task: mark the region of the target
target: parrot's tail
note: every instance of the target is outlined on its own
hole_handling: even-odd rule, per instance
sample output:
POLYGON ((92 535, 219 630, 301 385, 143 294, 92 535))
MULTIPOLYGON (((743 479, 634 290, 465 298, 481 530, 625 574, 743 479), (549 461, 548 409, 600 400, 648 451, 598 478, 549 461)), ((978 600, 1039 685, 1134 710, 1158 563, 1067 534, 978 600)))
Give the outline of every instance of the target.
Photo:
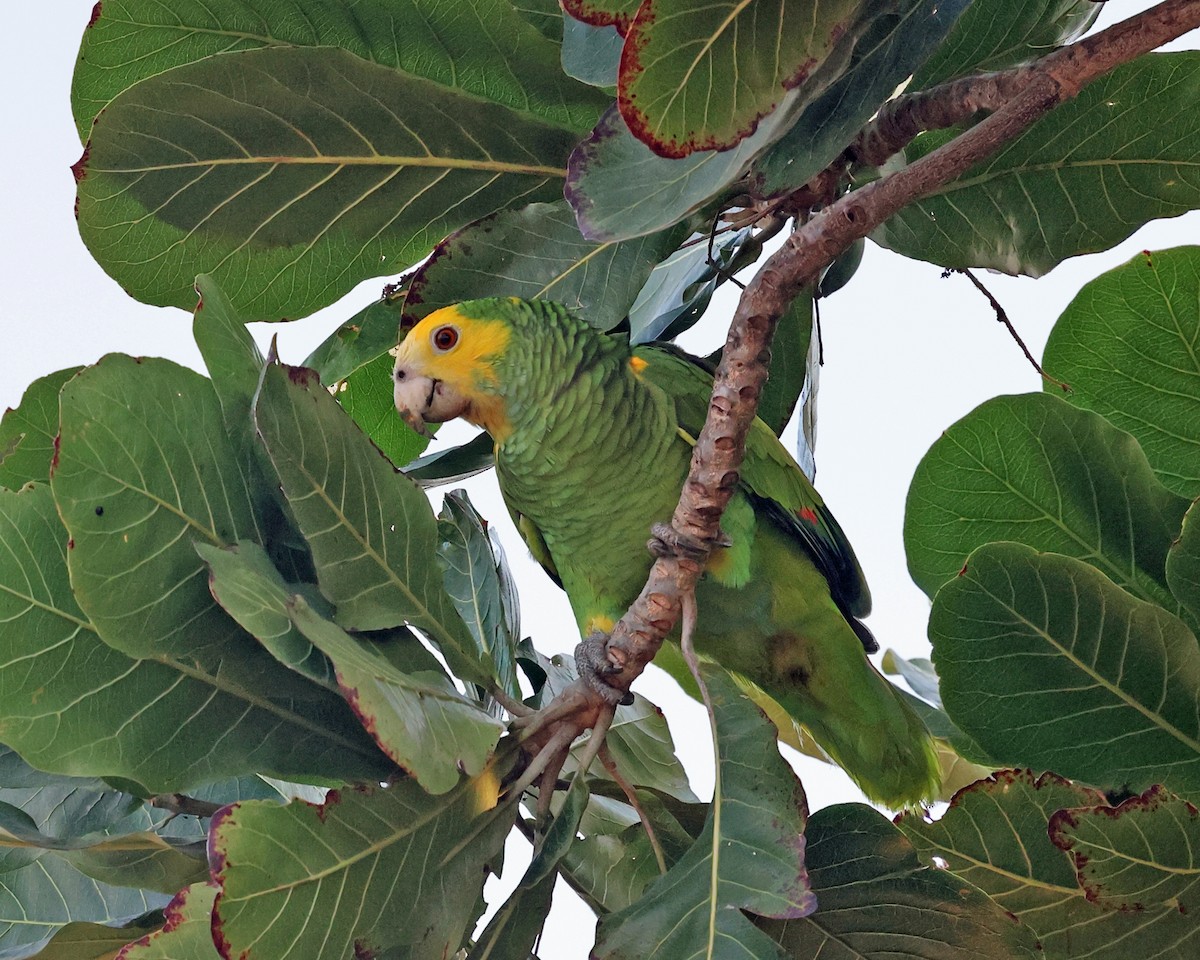
POLYGON ((841 766, 871 800, 893 809, 909 807, 934 799, 939 789, 941 780, 940 766, 934 743, 925 725, 892 685, 868 665, 878 690, 870 700, 863 702, 824 703, 819 710, 799 709, 794 712, 824 751, 841 766))

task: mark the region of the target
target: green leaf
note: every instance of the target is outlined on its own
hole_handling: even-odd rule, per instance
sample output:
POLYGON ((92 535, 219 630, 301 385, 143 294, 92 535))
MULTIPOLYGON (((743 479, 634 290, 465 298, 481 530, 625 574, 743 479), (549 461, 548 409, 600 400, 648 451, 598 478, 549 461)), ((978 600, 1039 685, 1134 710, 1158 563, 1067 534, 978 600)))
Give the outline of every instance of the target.
POLYGON ((729 278, 731 268, 742 250, 755 242, 751 229, 746 228, 714 239, 710 249, 706 238, 696 235, 654 268, 628 311, 631 343, 641 343, 672 338, 695 324, 706 311, 717 288, 729 278))
POLYGON ((881 665, 884 673, 890 675, 899 675, 905 680, 916 695, 938 708, 942 707, 938 677, 931 661, 924 658, 915 658, 907 659, 899 655, 892 649, 888 649, 884 654, 881 665))
POLYGON ((1141 788, 1159 781, 1179 793, 1200 797, 1200 649, 1192 632, 1177 618, 1124 592, 1087 563, 1013 543, 992 543, 972 553, 961 575, 945 585, 935 597, 929 628, 944 704, 951 718, 988 753, 1004 762, 1047 769, 1099 786, 1141 788))
POLYGON ((242 635, 209 596, 205 568, 192 546, 193 542, 223 543, 262 538, 246 468, 236 444, 227 439, 221 408, 209 380, 166 360, 134 358, 113 354, 83 371, 64 388, 61 400, 61 439, 51 488, 71 541, 68 557, 75 596, 104 640, 130 656, 160 659, 202 657, 205 651, 224 651, 242 635))
POLYGON ((261 546, 249 541, 240 541, 229 547, 218 547, 208 544, 197 544, 196 549, 209 568, 209 587, 214 597, 224 610, 261 643, 279 662, 326 689, 338 690, 330 660, 296 628, 287 611, 296 588, 289 586, 261 546))
POLYGON ((624 39, 614 26, 593 26, 566 14, 563 21, 563 42, 561 60, 563 70, 567 75, 590 85, 615 89, 624 39))
POLYGON ((265 48, 197 61, 149 78, 121 93, 97 119, 84 155, 76 165, 80 233, 94 256, 131 294, 149 303, 191 307, 194 274, 211 272, 247 319, 295 318, 329 304, 365 278, 395 271, 420 258, 445 233, 506 206, 559 194, 565 161, 576 137, 568 128, 327 48, 265 48))
POLYGON ((116 960, 122 947, 162 928, 162 914, 155 910, 146 917, 135 919, 119 926, 110 926, 98 923, 78 922, 69 923, 59 929, 50 941, 35 955, 38 960, 116 960))
POLYGON ((1185 516, 1181 533, 1171 545, 1168 555, 1166 569, 1167 580, 1174 595, 1192 614, 1196 619, 1200 621, 1200 507, 1194 502, 1185 516))
POLYGON ((8 409, 0 420, 0 486, 16 491, 29 482, 48 482, 59 421, 59 394, 62 386, 83 368, 76 367, 62 370, 34 380, 26 389, 18 407, 8 409))
POLYGON ((772 347, 772 359, 769 378, 760 397, 757 415, 767 423, 777 435, 781 434, 788 423, 802 395, 806 393, 809 399, 805 418, 806 434, 815 435, 815 380, 819 366, 818 351, 812 339, 813 319, 813 300, 810 290, 804 290, 792 301, 784 315, 779 319, 772 347))
POLYGON ((351 373, 337 385, 336 398, 353 420, 389 460, 397 466, 406 464, 427 449, 430 440, 414 432, 397 414, 394 403, 392 374, 395 364, 394 357, 385 352, 351 373))
POLYGON ((781 957, 778 947, 748 921, 743 909, 761 917, 796 918, 810 914, 816 905, 804 866, 806 805, 801 784, 777 751, 775 727, 719 667, 700 666, 708 691, 710 716, 718 754, 717 777, 710 814, 700 838, 675 866, 649 887, 635 904, 601 919, 593 955, 598 958, 661 956, 679 957, 781 957))
POLYGON ((1091 0, 974 0, 946 39, 913 78, 912 89, 917 90, 970 73, 993 71, 1039 58, 1083 35, 1099 15, 1099 7, 1091 0))
POLYGON ((1165 563, 1168 546, 1176 533, 1188 503, 1161 486, 1135 439, 1092 412, 1082 411, 1049 394, 1028 394, 990 399, 945 431, 919 463, 908 494, 904 531, 910 574, 929 597, 959 572, 969 552, 986 543, 1008 539, 1085 560, 1132 594, 1174 611, 1180 608, 1166 587, 1165 563))
MULTIPOLYGON (((1062 104, 995 155, 889 219, 871 235, 876 242, 898 253, 951 268, 986 267, 1010 274, 1043 275, 1067 257, 1109 249, 1151 220, 1176 216, 1200 206, 1200 185, 1190 170, 1200 147, 1200 115, 1188 106, 1200 99, 1200 52, 1145 54, 1086 86, 1077 98, 1062 104)), ((909 164, 949 140, 956 130, 920 136, 905 154, 909 164)))
MULTIPOLYGON (((608 797, 593 794, 579 827, 579 836, 562 860, 562 871, 569 877, 572 886, 597 913, 614 912, 628 908, 640 898, 647 887, 661 876, 656 857, 638 813, 628 804, 608 797)), ((650 820, 668 868, 684 856, 695 840, 657 794, 643 790, 638 792, 639 803, 650 820)), ((698 803, 701 826, 708 805, 698 803)))
POLYGON ((165 904, 169 898, 158 894, 109 886, 84 876, 59 858, 43 858, 20 870, 4 875, 4 882, 0 884, 0 955, 8 957, 25 957, 33 954, 67 924, 72 922, 117 923, 131 920, 165 904))
MULTIPOLYGON (((132 659, 104 644, 75 602, 67 576, 66 539, 48 488, 36 485, 18 494, 0 490, 0 620, 6 624, 0 645, 0 738, 39 768, 67 774, 125 777, 153 792, 180 790, 208 781, 260 770, 284 777, 366 779, 386 774, 388 766, 343 704, 294 701, 234 682, 220 666, 199 666, 194 659, 168 663, 132 659)), ((226 670, 248 663, 241 651, 235 656, 226 651, 226 670)), ((279 687, 277 675, 259 669, 259 686, 267 676, 272 687, 279 687)))
POLYGON ((876 811, 859 803, 828 806, 811 816, 808 826, 808 863, 819 909, 806 918, 764 925, 794 960, 879 960, 899 956, 923 960, 1011 960, 1022 957, 1042 957, 1032 934, 984 894, 944 871, 924 867, 901 832, 876 811))
POLYGON ((496 865, 504 838, 512 824, 512 806, 494 808, 499 783, 492 772, 479 779, 464 781, 448 794, 430 798, 414 781, 405 780, 372 792, 333 792, 321 807, 296 802, 284 807, 248 802, 229 808, 215 819, 213 837, 214 875, 221 887, 213 920, 213 935, 223 956, 246 956, 277 957, 298 956, 335 960, 404 944, 418 957, 452 957, 473 927, 487 867, 496 865), (276 855, 280 846, 289 851, 287 858, 276 855))
POLYGON ((265 361, 254 340, 229 298, 210 275, 199 275, 194 282, 198 298, 194 312, 193 327, 194 338, 204 360, 221 406, 228 431, 233 434, 244 434, 250 426, 249 412, 254 393, 265 361))
POLYGON ((443 566, 443 584, 455 608, 466 625, 481 655, 495 664, 497 681, 504 692, 518 701, 522 696, 516 673, 515 650, 520 634, 516 593, 503 551, 498 539, 470 501, 465 490, 454 490, 446 494, 438 526, 440 538, 438 557, 443 566))
POLYGON ((592 125, 605 102, 601 96, 563 76, 558 67, 558 48, 529 26, 506 0, 367 0, 330 4, 321 0, 179 0, 168 6, 149 0, 104 0, 85 32, 72 86, 72 106, 82 139, 86 139, 94 117, 114 98, 139 81, 209 56, 266 47, 341 47, 360 58, 433 81, 582 132, 592 125))
POLYGON ((806 82, 838 50, 843 36, 855 26, 862 14, 863 0, 824 0, 818 3, 789 3, 784 0, 721 0, 707 4, 681 3, 676 0, 644 0, 628 31, 620 65, 617 100, 622 114, 632 133, 663 157, 681 158, 699 150, 728 149, 754 132, 760 119, 774 110, 789 91, 803 91, 807 100, 823 88, 806 82))
POLYGON ((165 909, 166 926, 148 935, 142 940, 122 953, 121 960, 221 960, 212 937, 212 913, 217 892, 215 886, 206 882, 198 882, 180 891, 165 909))
POLYGON ((582 236, 596 242, 626 240, 659 232, 686 220, 737 180, 752 160, 780 135, 784 121, 768 118, 754 134, 728 151, 699 151, 683 159, 671 159, 654 154, 646 145, 634 137, 614 106, 604 113, 592 133, 579 144, 569 157, 565 196, 574 211, 582 236))
POLYGON ((1144 253, 1086 284, 1063 312, 1051 333, 1044 354, 1044 365, 1051 374, 1070 384, 1072 391, 1067 398, 1075 406, 1092 409, 1137 438, 1162 483, 1174 492, 1190 498, 1200 495, 1200 364, 1200 246, 1144 253))
POLYGON ((819 97, 806 106, 785 134, 754 163, 747 177, 750 190, 757 196, 768 197, 797 189, 830 164, 913 71, 935 49, 968 4, 970 0, 900 0, 886 4, 872 4, 873 15, 865 32, 855 45, 850 64, 819 97))
POLYGON ((322 383, 332 385, 344 380, 357 370, 396 347, 398 342, 401 313, 407 293, 407 286, 395 291, 389 285, 381 299, 370 304, 339 327, 309 355, 302 365, 316 370, 322 383))
POLYGON ((349 630, 387 629, 407 622, 426 633, 437 644, 457 675, 486 686, 495 672, 490 658, 482 657, 441 585, 441 573, 435 561, 437 534, 435 517, 423 492, 396 471, 337 405, 310 370, 272 365, 266 371, 254 414, 258 428, 292 510, 311 547, 322 593, 337 607, 336 622, 349 630))
POLYGON ((1091 902, 1078 884, 1069 858, 1051 842, 1047 832, 1050 820, 1080 812, 1071 808, 1087 807, 1106 817, 1114 812, 1098 792, 1049 773, 1036 776, 1029 771, 1002 771, 959 792, 942 817, 933 822, 908 814, 896 822, 924 859, 941 866, 984 892, 1036 933, 1048 960, 1086 957, 1090 960, 1126 960, 1135 943, 1138 957, 1184 960, 1189 954, 1187 945, 1200 943, 1200 925, 1174 908, 1149 908, 1142 911, 1109 911, 1091 902))
POLYGON ((503 723, 460 694, 432 656, 412 637, 407 644, 355 638, 318 614, 299 596, 290 599, 288 611, 297 629, 332 661, 343 692, 380 748, 431 794, 444 794, 460 782, 460 774, 479 776, 505 728, 503 723))
POLYGON ((1200 843, 1200 810, 1156 786, 1116 807, 1103 806, 1081 810, 1061 810, 1049 822, 1049 840, 1071 855, 1079 882, 1089 901, 1109 910, 1138 911, 1163 904, 1185 915, 1197 908, 1200 891, 1200 862, 1196 859, 1200 843))
POLYGON ((421 488, 430 488, 461 481, 490 469, 495 465, 494 449, 495 443, 488 433, 482 432, 464 444, 443 449, 421 457, 405 467, 403 473, 421 488))
POLYGON ((428 260, 415 272, 405 306, 405 318, 412 323, 438 308, 465 300, 495 296, 515 296, 524 299, 546 299, 561 302, 598 329, 610 330, 622 320, 655 266, 683 239, 679 229, 621 242, 591 242, 581 237, 576 221, 564 200, 552 204, 534 203, 518 210, 502 211, 466 227, 439 243, 428 260))
POLYGON ((118 836, 85 847, 64 852, 61 857, 84 875, 111 885, 155 891, 169 896, 189 884, 207 880, 209 874, 203 841, 190 843, 162 838, 151 831, 118 836))
POLYGON ((526 960, 530 957, 542 930, 549 909, 560 862, 574 845, 581 818, 589 801, 588 789, 582 777, 575 777, 567 790, 560 807, 534 854, 529 867, 508 900, 502 905, 476 940, 466 960, 526 960))

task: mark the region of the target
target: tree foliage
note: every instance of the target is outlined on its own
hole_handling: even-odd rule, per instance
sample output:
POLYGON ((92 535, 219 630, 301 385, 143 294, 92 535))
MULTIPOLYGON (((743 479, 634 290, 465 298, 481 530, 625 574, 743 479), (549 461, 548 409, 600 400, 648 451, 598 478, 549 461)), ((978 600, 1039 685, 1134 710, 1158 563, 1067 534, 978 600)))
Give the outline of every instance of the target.
MULTIPOLYGON (((569 657, 544 658, 521 634, 518 597, 501 546, 464 494, 450 493, 437 517, 422 489, 489 468, 487 437, 432 456, 390 409, 390 350, 413 322, 450 301, 493 295, 560 299, 601 329, 639 342, 677 337, 707 311, 714 289, 759 260, 770 237, 975 128, 979 114, 916 126, 878 162, 848 147, 882 106, 957 98, 980 71, 1008 71, 1080 38, 1096 15, 1089 1, 921 0, 721 3, 510 0, 104 0, 84 33, 71 99, 84 150, 75 168, 79 231, 98 262, 138 300, 190 309, 208 377, 165 361, 115 355, 34 381, 0 428, 0 957, 60 958, 528 958, 561 876, 599 916, 595 957, 1048 957, 1193 957, 1200 951, 1200 506, 1200 246, 1145 253, 1085 286, 1056 323, 1043 364, 1071 389, 992 399, 945 430, 913 477, 904 526, 911 576, 931 598, 932 661, 885 660, 907 683, 945 758, 948 808, 936 822, 909 811, 894 823, 862 803, 811 812, 775 738, 815 751, 802 730, 773 727, 715 664, 695 677, 711 718, 719 783, 709 804, 692 794, 660 711, 639 695, 617 710, 600 764, 595 734, 572 747, 560 794, 539 797, 513 712, 546 706, 575 676, 569 657), (260 354, 244 323, 305 316, 370 278, 415 265, 297 367, 260 354), (487 904, 482 891, 514 829, 534 842, 534 860, 508 902, 487 904)), ((1040 275, 1068 257, 1113 246, 1146 221, 1199 207, 1200 52, 1132 56, 963 175, 926 191, 877 228, 871 239, 914 259, 1040 275)), ((801 416, 799 460, 811 464, 819 345, 808 291, 779 318, 775 367, 759 410, 775 430, 801 416)), ((830 267, 821 296, 853 280, 861 246, 830 267)), ((1196 2, 1168 0, 1180 17, 1200 23, 1196 2)))

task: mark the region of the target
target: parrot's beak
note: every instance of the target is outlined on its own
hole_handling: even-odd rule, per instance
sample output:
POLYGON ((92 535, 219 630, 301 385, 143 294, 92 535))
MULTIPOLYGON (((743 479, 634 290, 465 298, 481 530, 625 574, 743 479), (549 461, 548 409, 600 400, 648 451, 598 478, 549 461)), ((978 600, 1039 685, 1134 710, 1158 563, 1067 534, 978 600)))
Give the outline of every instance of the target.
POLYGON ((431 437, 426 425, 451 420, 463 414, 469 405, 469 401, 457 393, 443 381, 414 373, 402 358, 397 362, 394 372, 394 400, 397 411, 408 426, 422 436, 431 437))

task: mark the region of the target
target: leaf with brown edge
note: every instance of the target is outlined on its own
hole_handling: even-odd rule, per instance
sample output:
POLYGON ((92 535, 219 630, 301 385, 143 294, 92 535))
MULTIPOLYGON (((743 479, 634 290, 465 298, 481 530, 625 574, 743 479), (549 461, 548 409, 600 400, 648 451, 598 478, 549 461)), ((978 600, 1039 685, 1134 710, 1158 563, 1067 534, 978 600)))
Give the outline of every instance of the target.
POLYGON ((1139 912, 1165 905, 1187 915, 1200 907, 1200 811, 1193 805, 1155 785, 1140 795, 1126 800, 1116 807, 1104 806, 1060 810, 1049 819, 1049 840, 1070 855, 1080 884, 1088 900, 1110 910, 1139 912))
POLYGON ((165 908, 165 925, 161 928, 124 947, 115 960, 220 960, 220 956, 214 944, 211 929, 213 904, 217 893, 216 885, 210 882, 202 882, 183 888, 165 908))
POLYGON ((622 36, 626 34, 630 25, 642 4, 642 0, 561 0, 562 9, 573 18, 595 26, 614 26, 622 36))
POLYGON ((800 90, 802 100, 811 100, 821 89, 804 89, 805 82, 836 53, 848 56, 843 39, 862 17, 863 0, 717 0, 706 4, 683 3, 678 0, 644 0, 626 35, 618 78, 618 106, 632 133, 662 157, 682 158, 696 151, 729 148, 753 133, 761 119, 776 108, 790 90, 800 90))
POLYGON ((1174 907, 1151 905, 1144 911, 1112 911, 1092 902, 1078 883, 1070 858, 1051 842, 1046 825, 1062 810, 1078 807, 1109 810, 1101 793, 1048 772, 1037 776, 1029 770, 1003 770, 958 792, 940 818, 934 822, 909 813, 896 822, 923 859, 980 889, 1037 934, 1046 960, 1126 960, 1130 957, 1178 960, 1194 957, 1200 946, 1200 924, 1174 907))

